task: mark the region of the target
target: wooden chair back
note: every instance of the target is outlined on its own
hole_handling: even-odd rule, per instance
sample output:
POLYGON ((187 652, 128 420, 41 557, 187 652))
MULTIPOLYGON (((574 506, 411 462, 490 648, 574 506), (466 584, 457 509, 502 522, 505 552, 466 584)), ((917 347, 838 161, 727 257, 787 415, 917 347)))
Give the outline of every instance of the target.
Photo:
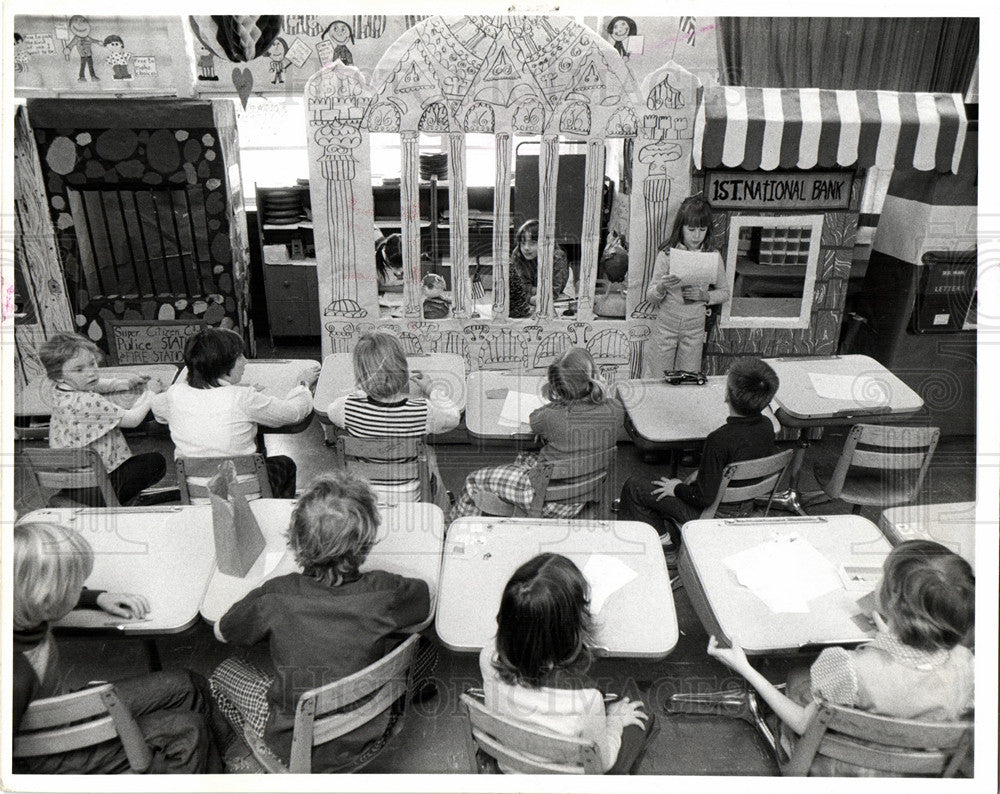
POLYGON ((38 485, 46 489, 60 490, 64 489, 99 488, 107 507, 117 507, 121 506, 99 454, 94 449, 59 449, 26 448, 21 451, 27 459, 34 471, 38 485))
POLYGON ((271 773, 311 773, 312 753, 314 747, 336 739, 373 720, 393 707, 399 711, 392 729, 392 736, 402 730, 407 696, 411 680, 411 670, 419 635, 412 635, 381 660, 350 676, 303 693, 297 702, 289 763, 286 768, 271 752, 260 752, 260 740, 250 743, 256 759, 271 773), (346 710, 350 705, 363 701, 357 708, 346 710))
POLYGON ((395 484, 415 481, 419 482, 419 501, 432 503, 430 468, 426 446, 423 438, 362 438, 339 434, 336 440, 337 465, 365 478, 377 487, 379 483, 390 483, 395 484))
POLYGON ((610 517, 610 509, 614 496, 614 473, 616 469, 617 448, 613 446, 605 450, 576 457, 568 461, 558 463, 540 462, 531 469, 528 475, 533 487, 533 499, 527 511, 501 499, 495 494, 485 491, 477 492, 473 497, 478 508, 486 515, 540 517, 545 504, 551 502, 585 503, 595 505, 595 518, 606 520, 610 517))
POLYGON ((851 467, 898 473, 901 477, 901 485, 883 488, 878 501, 886 505, 907 503, 915 498, 921 487, 940 436, 939 427, 910 427, 886 425, 858 424, 852 427, 845 441, 844 447, 829 479, 822 489, 832 498, 843 498, 851 467))
POLYGON ((122 743, 132 772, 141 773, 148 771, 152 761, 152 752, 129 709, 119 698, 113 684, 106 684, 64 695, 34 701, 27 707, 12 743, 12 758, 21 758, 69 752, 96 745, 117 737, 122 743))
POLYGON ((893 774, 953 777, 971 752, 975 725, 972 721, 934 722, 902 719, 874 714, 843 706, 822 702, 796 745, 790 759, 781 769, 783 776, 806 776, 816 756, 824 756, 852 764, 893 774))
POLYGON ((478 773, 485 771, 477 761, 477 749, 503 764, 504 768, 517 773, 530 774, 601 774, 598 750, 595 741, 560 735, 538 728, 528 727, 490 711, 478 697, 467 691, 460 696, 467 719, 465 738, 471 772, 478 773))
POLYGON ((724 468, 720 486, 713 503, 704 509, 700 519, 710 519, 714 517, 720 505, 744 502, 767 496, 768 500, 764 515, 769 512, 774 493, 786 470, 794 454, 794 450, 789 449, 767 457, 731 463, 724 468))
POLYGON ((237 487, 247 499, 272 498, 273 494, 267 472, 265 457, 259 453, 228 458, 177 458, 175 463, 180 494, 182 505, 205 503, 209 502, 208 482, 218 471, 221 464, 227 460, 232 460, 237 474, 237 487))

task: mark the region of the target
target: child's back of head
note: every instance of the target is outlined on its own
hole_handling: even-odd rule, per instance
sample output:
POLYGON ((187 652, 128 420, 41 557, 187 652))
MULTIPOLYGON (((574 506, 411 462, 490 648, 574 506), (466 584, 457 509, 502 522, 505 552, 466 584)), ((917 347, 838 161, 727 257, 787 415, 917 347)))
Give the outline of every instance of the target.
POLYGON ((975 577, 968 562, 939 543, 923 540, 912 540, 899 544, 888 556, 883 567, 883 577, 879 592, 880 607, 888 621, 890 628, 904 644, 926 651, 953 648, 970 635, 975 623, 975 577))
POLYGON ((376 539, 379 522, 375 496, 368 483, 343 471, 334 471, 316 479, 299 498, 293 511, 288 532, 288 544, 304 574, 331 586, 337 586, 357 575, 359 567, 365 560, 376 539))
POLYGON ((595 362, 590 352, 583 348, 571 348, 558 359, 549 365, 546 383, 543 387, 543 395, 553 403, 562 404, 583 400, 598 404, 604 402, 607 398, 606 388, 598 377, 595 362))
POLYGON ((730 405, 739 415, 748 416, 761 413, 770 403, 778 389, 779 383, 777 375, 771 367, 759 358, 745 358, 737 361, 730 367, 727 377, 727 398, 730 405))
POLYGON ((545 674, 555 670, 585 667, 589 660, 588 647, 591 635, 591 618, 589 610, 589 587, 579 568, 563 555, 548 553, 539 555, 518 568, 505 586, 497 616, 496 657, 493 663, 501 679, 508 683, 539 687, 545 674))
POLYGON ((353 351, 353 362, 355 378, 358 385, 366 394, 376 399, 386 400, 407 391, 409 387, 409 372, 404 349, 396 336, 383 332, 366 333, 358 339, 353 351))
POLYGON ((244 355, 244 345, 242 337, 234 331, 220 328, 205 328, 188 339, 184 349, 184 359, 188 372, 187 376, 188 382, 192 387, 202 389, 213 388, 220 385, 219 380, 230 373, 241 355, 244 355))
POLYGON ((70 612, 78 602, 82 586, 93 568, 93 551, 85 538, 73 530, 57 524, 42 522, 24 522, 14 526, 13 595, 14 630, 32 629, 45 622, 58 620, 70 612))
POLYGON ((87 351, 93 354, 95 362, 99 361, 101 357, 101 351, 94 343, 87 338, 74 333, 60 332, 51 336, 42 343, 39 348, 39 357, 46 371, 47 376, 52 380, 58 380, 62 377, 64 364, 71 359, 81 351, 87 351))

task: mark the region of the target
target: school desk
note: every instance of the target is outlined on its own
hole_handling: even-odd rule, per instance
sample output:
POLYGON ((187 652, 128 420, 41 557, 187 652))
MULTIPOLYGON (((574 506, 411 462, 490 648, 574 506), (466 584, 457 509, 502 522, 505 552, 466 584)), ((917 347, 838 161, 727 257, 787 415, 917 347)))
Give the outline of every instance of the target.
MULTIPOLYGON (((912 539, 928 539, 942 544, 961 556, 975 569, 975 534, 976 528, 975 501, 941 504, 905 505, 884 510, 881 515, 879 525, 884 534, 893 545, 912 539)), ((989 526, 995 531, 996 521, 991 521, 989 526)))
MULTIPOLYGON (((671 385, 660 379, 625 380, 617 383, 618 394, 626 412, 626 430, 636 446, 644 456, 664 449, 672 453, 699 446, 710 433, 726 423, 730 413, 725 401, 726 389, 726 376, 710 376, 705 384, 671 385)), ((778 430, 779 425, 771 409, 764 411, 778 430)), ((673 477, 676 473, 676 454, 672 454, 673 477)))
MULTIPOLYGON (((41 377, 34 380, 15 396, 15 437, 26 439, 47 438, 51 413, 51 408, 42 390, 47 378, 41 377)), ((178 373, 178 366, 171 364, 147 364, 103 367, 98 370, 100 378, 124 378, 138 376, 145 376, 159 380, 164 388, 173 383, 178 373)), ((125 408, 131 408, 144 389, 140 387, 136 389, 109 393, 105 395, 110 401, 125 408)))
MULTIPOLYGON (((875 587, 882 563, 892 547, 876 526, 865 518, 856 515, 696 520, 682 526, 683 543, 678 564, 680 576, 693 608, 707 631, 726 643, 735 638, 749 655, 793 653, 807 646, 860 643, 873 636, 874 629, 868 622, 866 609, 857 602, 875 587), (790 543, 806 541, 836 569, 843 564, 846 577, 863 570, 862 580, 849 588, 846 584, 807 601, 807 611, 774 611, 750 589, 742 585, 726 562, 731 555, 769 543, 790 543)), ((770 581, 793 581, 797 572, 776 570, 770 581)), ((795 586, 790 585, 791 595, 795 596, 795 586)))
MULTIPOLYGON (((611 591, 595 613, 596 650, 600 655, 660 659, 671 652, 678 641, 678 626, 669 577, 658 535, 649 525, 639 522, 468 517, 453 521, 446 535, 435 631, 443 644, 455 651, 479 651, 496 632, 496 616, 502 592, 513 571, 538 554, 549 552, 565 555, 583 570, 616 569, 633 578, 611 591)), ((592 603, 598 596, 599 585, 592 594, 592 603)), ((615 581, 606 575, 601 581, 615 581)))
MULTIPOLYGON (((460 355, 451 353, 412 354, 406 357, 408 367, 411 373, 419 371, 427 375, 432 385, 432 395, 439 395, 456 403, 461 411, 466 406, 466 376, 464 359, 460 355)), ((357 388, 356 386, 351 353, 334 353, 324 359, 314 398, 315 412, 322 422, 329 422, 326 411, 330 403, 338 397, 357 388)), ((419 388, 411 382, 410 395, 420 396, 419 388)))
MULTIPOLYGON (((319 363, 310 359, 249 359, 239 385, 262 386, 262 394, 283 400, 300 381, 305 373, 319 368, 319 363)), ((310 414, 298 423, 273 427, 260 427, 260 434, 294 434, 304 431, 311 423, 312 415, 310 414)), ((177 382, 185 382, 187 378, 187 368, 183 367, 177 377, 177 382)))
POLYGON ((467 383, 468 397, 465 421, 470 437, 487 441, 500 441, 529 442, 535 438, 528 423, 523 423, 517 426, 504 425, 499 422, 508 393, 525 393, 541 397, 541 390, 546 380, 546 376, 517 371, 477 370, 469 374, 467 383))
POLYGON ((113 616, 101 610, 91 609, 75 610, 54 625, 54 629, 87 635, 136 637, 145 641, 151 669, 160 669, 159 656, 155 643, 155 636, 181 632, 194 625, 214 566, 215 549, 211 523, 211 508, 207 505, 182 506, 178 505, 134 508, 65 508, 37 510, 23 517, 22 521, 49 521, 70 527, 87 539, 94 551, 94 569, 84 584, 89 588, 145 595, 152 608, 147 618, 135 621, 113 616))
MULTIPOLYGON (((444 514, 433 504, 403 503, 389 506, 379 505, 381 521, 376 542, 360 570, 382 570, 427 581, 431 595, 431 609, 426 619, 410 629, 416 632, 428 626, 433 618, 438 587, 444 530, 444 514)), ((298 570, 291 554, 287 552, 286 532, 295 500, 263 499, 248 502, 266 541, 265 550, 244 578, 223 574, 213 567, 200 610, 202 617, 212 624, 222 617, 231 606, 264 581, 298 570)))
POLYGON ((798 430, 795 455, 790 466, 789 490, 775 495, 772 505, 805 515, 798 489, 798 483, 805 452, 809 445, 808 429, 818 427, 891 422, 911 416, 923 407, 923 399, 875 359, 861 355, 823 357, 790 357, 765 359, 779 377, 779 387, 774 401, 777 406, 776 416, 781 425, 798 430))

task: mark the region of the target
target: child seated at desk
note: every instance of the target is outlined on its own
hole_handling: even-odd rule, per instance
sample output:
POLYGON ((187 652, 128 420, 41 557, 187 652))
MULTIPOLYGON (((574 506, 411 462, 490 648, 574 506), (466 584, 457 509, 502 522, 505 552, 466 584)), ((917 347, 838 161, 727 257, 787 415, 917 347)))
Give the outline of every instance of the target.
MULTIPOLYGON (((267 580, 231 607, 214 627, 218 640, 249 646, 266 640, 275 675, 266 674, 239 658, 228 658, 213 673, 209 681, 220 706, 235 726, 249 726, 286 765, 289 761, 296 705, 303 692, 342 679, 381 659, 399 643, 399 632, 426 619, 431 609, 428 583, 379 570, 359 571, 376 539, 380 520, 373 493, 366 482, 338 470, 318 479, 297 499, 288 530, 288 547, 301 571, 267 580)), ((312 771, 334 772, 353 765, 366 750, 378 744, 389 725, 389 713, 313 750, 312 771)), ((414 664, 414 687, 420 694, 436 691, 427 680, 436 661, 436 648, 422 639, 414 664)))
MULTIPOLYGON (((592 355, 584 348, 572 348, 549 366, 546 383, 543 387, 543 395, 549 402, 531 413, 529 419, 532 431, 545 439, 545 444, 539 453, 521 453, 513 464, 489 467, 474 471, 467 476, 464 489, 451 513, 451 519, 480 514, 473 495, 479 491, 490 491, 505 501, 528 510, 535 492, 528 474, 537 462, 562 462, 611 448, 616 444, 618 432, 624 421, 624 409, 617 399, 609 396, 606 385, 600 380, 592 355)), ((543 505, 542 516, 548 518, 573 518, 584 508, 585 504, 565 502, 550 502, 543 505)))
POLYGON ((612 774, 636 773, 653 729, 653 717, 643 712, 644 704, 625 697, 605 705, 604 696, 587 674, 591 660, 592 618, 589 609, 589 585, 577 565, 562 555, 546 553, 529 560, 516 570, 505 587, 497 616, 497 632, 494 640, 482 649, 479 660, 486 706, 493 711, 531 726, 567 736, 594 740, 603 772, 612 774))
MULTIPOLYGON (((840 647, 824 648, 805 676, 802 671, 792 670, 785 695, 755 670, 734 638, 731 648, 720 648, 714 635, 710 639, 707 652, 744 677, 764 699, 781 721, 781 742, 788 751, 814 716, 819 700, 889 716, 930 721, 954 721, 964 718, 974 707, 974 653, 962 643, 969 642, 975 623, 975 578, 967 561, 934 541, 912 540, 895 547, 885 560, 878 595, 878 609, 871 615, 877 630, 874 640, 850 651, 840 647)), ((877 776, 878 772, 818 755, 809 773, 814 775, 877 776)))
MULTIPOLYGON (((52 409, 49 442, 52 449, 95 449, 100 456, 119 502, 127 505, 143 490, 159 481, 165 475, 166 463, 161 453, 151 452, 132 455, 121 429, 138 427, 149 412, 154 395, 163 388, 157 380, 142 377, 102 379, 96 362, 101 351, 88 339, 72 333, 56 333, 40 346, 39 355, 48 376, 41 393, 52 409), (146 388, 129 410, 108 400, 104 394, 134 389, 142 386, 146 388)), ((104 506, 104 500, 99 488, 63 489, 63 495, 89 506, 104 506)))
MULTIPOLYGON (((93 568, 93 551, 86 538, 68 527, 42 522, 26 522, 14 526, 13 575, 13 732, 17 737, 22 717, 31 702, 64 694, 66 676, 50 626, 77 607, 98 608, 124 619, 140 619, 149 612, 149 604, 143 596, 82 589, 93 568)), ((218 773, 224 771, 220 753, 235 748, 233 731, 216 708, 206 680, 194 671, 180 669, 137 676, 114 682, 118 696, 134 716, 153 754, 150 773, 218 773)), ((130 767, 123 746, 117 738, 94 746, 62 753, 14 759, 13 772, 24 774, 109 774, 126 772, 130 767)))
POLYGON ((761 413, 768 406, 778 389, 778 378, 773 369, 759 358, 738 360, 729 370, 725 398, 730 414, 726 424, 709 434, 705 442, 698 471, 685 481, 666 477, 650 481, 648 477, 631 476, 623 486, 617 518, 624 521, 642 521, 656 528, 665 546, 669 541, 673 554, 679 550, 681 539, 680 528, 685 522, 699 518, 703 509, 711 505, 719 489, 724 468, 730 463, 761 458, 774 454, 775 433, 771 420, 761 413))
MULTIPOLYGON (((304 373, 300 382, 282 399, 266 396, 259 386, 240 385, 247 362, 242 338, 236 332, 219 328, 206 328, 188 339, 183 351, 188 381, 174 384, 152 401, 152 409, 156 420, 168 425, 177 458, 227 458, 254 454, 257 450, 256 438, 259 424, 272 427, 298 423, 306 418, 312 410, 312 397, 309 389, 319 373, 304 373)), ((296 464, 288 456, 269 456, 266 460, 268 478, 275 498, 291 498, 295 496, 296 464)))
MULTIPOLYGON (((460 419, 460 410, 454 402, 432 391, 430 379, 422 372, 410 373, 404 349, 396 337, 383 331, 361 335, 354 348, 352 358, 355 379, 360 391, 340 396, 329 405, 327 413, 331 422, 352 436, 366 438, 419 438, 429 434, 445 433, 458 426, 460 419), (418 386, 423 396, 411 397, 409 391, 411 381, 418 386)), ((418 501, 419 483, 415 481, 393 482, 380 481, 372 484, 379 495, 406 501, 418 501)), ((433 449, 427 448, 435 503, 446 511, 450 508, 433 449)))

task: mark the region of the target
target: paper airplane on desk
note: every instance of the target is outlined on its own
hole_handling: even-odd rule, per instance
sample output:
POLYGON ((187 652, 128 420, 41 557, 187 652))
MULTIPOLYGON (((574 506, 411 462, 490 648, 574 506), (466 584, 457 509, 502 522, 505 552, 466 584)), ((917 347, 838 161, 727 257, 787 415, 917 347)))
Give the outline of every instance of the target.
POLYGON ((211 504, 217 566, 220 572, 231 576, 244 577, 264 551, 266 544, 262 533, 245 497, 238 487, 235 466, 229 459, 219 465, 219 470, 207 483, 211 504))

